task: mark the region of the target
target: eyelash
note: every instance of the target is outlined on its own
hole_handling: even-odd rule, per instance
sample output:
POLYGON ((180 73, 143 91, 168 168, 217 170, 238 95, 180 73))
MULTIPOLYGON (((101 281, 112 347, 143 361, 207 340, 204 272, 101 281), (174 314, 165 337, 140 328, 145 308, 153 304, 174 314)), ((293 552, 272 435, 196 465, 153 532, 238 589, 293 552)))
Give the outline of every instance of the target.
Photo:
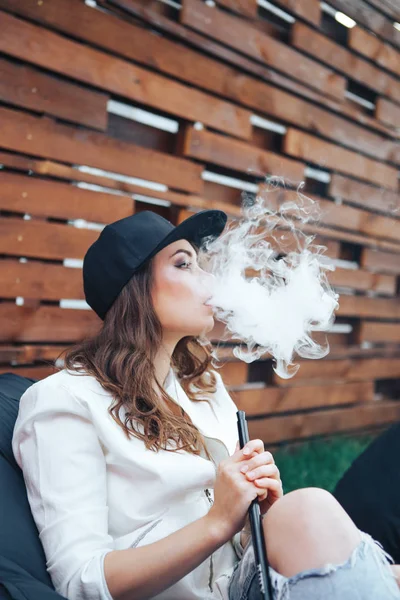
POLYGON ((184 262, 177 265, 176 266, 177 268, 181 268, 185 267, 186 268, 190 268, 192 264, 193 263, 191 263, 187 261, 184 262))

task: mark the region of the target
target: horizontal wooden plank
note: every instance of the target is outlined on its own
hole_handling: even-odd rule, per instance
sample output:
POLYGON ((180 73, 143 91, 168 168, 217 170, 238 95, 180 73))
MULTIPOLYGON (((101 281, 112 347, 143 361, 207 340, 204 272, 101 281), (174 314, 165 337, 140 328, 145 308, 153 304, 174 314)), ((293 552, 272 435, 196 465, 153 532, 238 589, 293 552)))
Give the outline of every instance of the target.
POLYGON ((30 261, 23 263, 16 260, 6 259, 0 260, 0 297, 5 298, 14 298, 19 297, 49 300, 72 299, 84 299, 82 275, 82 270, 77 268, 68 268, 61 265, 43 263, 36 261, 30 261))
POLYGON ((0 367, 0 374, 7 373, 11 373, 23 377, 31 378, 36 380, 40 380, 53 374, 59 370, 49 365, 38 365, 34 366, 17 367, 11 366, 0 367))
POLYGON ((0 345, 0 363, 11 363, 18 365, 28 364, 42 361, 55 362, 67 346, 63 345, 45 345, 35 344, 33 345, 0 345))
POLYGON ((344 231, 323 226, 318 226, 314 224, 303 224, 299 223, 296 227, 303 232, 312 235, 317 234, 322 237, 343 242, 347 242, 351 244, 380 249, 394 253, 399 253, 399 245, 397 242, 393 242, 382 239, 374 238, 360 234, 354 233, 350 231, 344 231))
POLYGON ((339 205, 319 198, 318 203, 321 209, 321 222, 332 227, 340 227, 358 232, 369 236, 386 238, 400 241, 400 220, 374 214, 369 212, 345 205, 339 205))
POLYGON ((338 99, 344 99, 345 79, 313 60, 306 58, 285 44, 263 33, 249 23, 241 19, 210 7, 198 0, 184 0, 183 9, 180 14, 181 23, 223 43, 284 73, 338 99), (309 72, 313 72, 313 77, 309 78, 309 72))
POLYGON ((395 379, 400 377, 400 357, 394 358, 347 359, 337 360, 305 360, 299 361, 300 367, 293 380, 287 380, 280 378, 274 371, 273 378, 273 383, 282 387, 287 387, 291 385, 304 385, 304 383, 311 384, 309 380, 326 382, 329 380, 335 381, 339 380, 356 381, 379 379, 395 379))
POLYGON ((257 0, 218 0, 218 4, 233 11, 234 12, 247 17, 253 18, 257 18, 257 11, 258 7, 257 4, 257 0))
POLYGON ((12 303, 4 302, 0 304, 0 321, 2 325, 0 332, 0 342, 54 342, 73 343, 87 336, 95 335, 101 324, 100 320, 92 310, 85 310, 65 309, 54 306, 41 306, 34 308, 16 305, 12 303))
POLYGON ((107 126, 107 103, 109 95, 91 90, 56 77, 48 75, 27 66, 16 64, 0 58, 0 98, 4 102, 38 112, 47 114, 104 131, 107 126))
MULTIPOLYGON (((85 45, 65 38, 57 34, 2 12, 0 16, 0 27, 5 33, 0 41, 0 50, 11 55, 84 82, 134 101, 191 121, 200 121, 218 130, 247 139, 250 137, 251 132, 249 111, 158 74, 85 45)), ((0 0, 0 6, 6 7, 10 5, 24 15, 42 18, 45 10, 37 10, 36 5, 18 1, 8 2, 0 0)), ((56 2, 52 7, 54 11, 56 2)))
POLYGON ((329 355, 330 360, 331 359, 363 358, 364 359, 378 356, 391 358, 399 356, 399 346, 395 343, 390 343, 378 346, 369 345, 360 345, 358 339, 356 340, 353 338, 352 342, 346 347, 339 347, 331 348, 329 355))
POLYGON ((400 76, 400 55, 399 51, 389 44, 385 43, 374 35, 368 32, 364 29, 358 26, 349 29, 348 43, 351 48, 361 54, 362 54, 375 63, 388 70, 400 76))
POLYGON ((239 385, 243 384, 247 382, 248 374, 248 364, 241 361, 237 362, 225 362, 219 370, 225 385, 232 386, 239 385))
POLYGON ((88 248, 99 237, 99 231, 77 228, 73 226, 46 222, 0 217, 0 254, 61 260, 68 258, 83 258, 88 248))
POLYGON ((390 18, 396 21, 400 21, 400 7, 396 1, 397 0, 368 0, 369 4, 373 5, 376 8, 384 13, 390 18))
POLYGON ((239 171, 263 177, 269 175, 280 176, 293 185, 297 185, 303 180, 304 170, 304 164, 269 151, 263 150, 238 140, 234 140, 205 130, 198 130, 193 127, 187 127, 184 140, 183 153, 186 156, 239 171))
POLYGON ((311 23, 317 27, 320 25, 321 13, 321 9, 319 0, 309 0, 305 3, 304 0, 277 0, 277 4, 281 6, 289 12, 293 14, 302 19, 311 23))
POLYGON ((0 172, 0 209, 25 214, 66 219, 82 219, 98 223, 109 223, 133 214, 135 205, 134 200, 127 196, 111 194, 83 189, 76 186, 36 177, 29 177, 8 172, 0 172))
POLYGON ((265 199, 266 205, 271 209, 279 212, 282 205, 284 205, 286 216, 293 216, 297 219, 307 217, 308 221, 315 221, 324 225, 352 230, 365 235, 400 240, 400 220, 378 215, 343 204, 338 204, 308 193, 309 200, 315 202, 311 210, 307 210, 312 207, 306 203, 303 210, 304 199, 299 198, 298 193, 288 190, 280 190, 275 193, 269 193, 265 199), (293 202, 295 205, 291 211, 288 207, 287 202, 293 202))
POLYGON ((376 106, 375 114, 377 119, 390 126, 394 128, 398 129, 400 121, 400 106, 391 102, 385 98, 381 97, 377 99, 376 106))
POLYGON ((285 153, 300 159, 306 160, 324 168, 332 169, 381 185, 386 188, 398 191, 398 178, 397 169, 386 165, 363 156, 355 152, 345 149, 304 132, 291 128, 289 128, 284 138, 283 148, 285 153))
POLYGON ((341 383, 326 385, 306 385, 290 387, 264 387, 229 390, 239 410, 245 411, 247 416, 251 417, 276 413, 332 406, 351 403, 372 401, 374 396, 374 385, 372 381, 341 383))
POLYGON ((266 445, 297 439, 304 439, 323 435, 354 431, 361 429, 380 426, 398 421, 400 417, 400 403, 392 401, 380 401, 360 406, 333 410, 265 419, 250 420, 249 425, 249 434, 252 439, 262 439, 266 445))
POLYGON ((336 69, 340 72, 370 88, 399 102, 400 100, 400 82, 393 76, 355 54, 346 48, 329 39, 325 35, 315 31, 303 23, 295 22, 291 30, 291 41, 294 47, 316 57, 321 61, 336 69))
POLYGON ((95 167, 118 173, 151 180, 184 190, 198 192, 202 187, 201 173, 203 168, 186 160, 137 146, 133 144, 116 140, 102 133, 91 131, 82 132, 79 128, 58 123, 49 118, 40 118, 5 108, 0 108, 0 128, 2 133, 0 143, 1 147, 35 156, 95 167))
POLYGON ((393 343, 400 344, 400 324, 391 323, 369 322, 363 322, 360 324, 359 339, 360 343, 368 342, 369 343, 393 343))
POLYGON ((336 199, 346 200, 361 207, 387 213, 392 217, 396 217, 400 216, 400 194, 383 188, 369 185, 338 174, 332 174, 331 180, 329 184, 329 195, 336 199))
POLYGON ((367 318, 400 320, 400 304, 397 298, 390 299, 378 298, 371 298, 363 296, 349 296, 341 295, 339 302, 339 308, 337 312, 339 316, 367 318))
POLYGON ((343 348, 348 347, 351 343, 351 334, 347 333, 329 332, 328 333, 315 331, 312 335, 312 338, 315 343, 325 346, 328 341, 331 351, 336 348, 343 348))
POLYGON ((379 294, 393 296, 396 294, 397 282, 395 276, 375 273, 359 269, 355 270, 351 269, 336 268, 335 271, 327 273, 328 279, 332 286, 338 288, 347 288, 358 291, 373 291, 379 294))
POLYGON ((361 266, 369 270, 377 272, 386 273, 400 274, 400 263, 399 256, 390 252, 384 252, 375 250, 368 248, 363 248, 360 261, 361 266))
POLYGON ((364 0, 331 0, 330 4, 338 10, 343 12, 352 18, 358 23, 373 32, 378 36, 388 41, 394 45, 400 47, 400 32, 394 28, 392 20, 385 17, 378 11, 373 8, 369 3, 364 0))

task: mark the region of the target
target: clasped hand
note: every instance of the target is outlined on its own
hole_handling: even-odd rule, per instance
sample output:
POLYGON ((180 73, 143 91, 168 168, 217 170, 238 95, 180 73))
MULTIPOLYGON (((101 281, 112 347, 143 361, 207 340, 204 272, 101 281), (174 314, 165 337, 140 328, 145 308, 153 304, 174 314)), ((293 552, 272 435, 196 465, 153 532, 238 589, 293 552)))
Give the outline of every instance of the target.
POLYGON ((224 530, 227 539, 243 528, 246 522, 246 518, 250 504, 255 498, 259 498, 261 514, 265 514, 269 509, 283 494, 282 484, 279 471, 271 453, 264 450, 264 444, 260 439, 250 440, 241 450, 238 443, 233 455, 219 463, 214 489, 214 503, 209 513, 211 520, 224 530))
POLYGON ((283 494, 282 483, 279 470, 275 462, 272 454, 268 451, 264 451, 264 443, 260 440, 257 439, 249 441, 241 451, 238 442, 237 444, 234 457, 237 453, 239 460, 243 463, 240 468, 240 472, 244 474, 247 480, 255 485, 257 489, 257 494, 260 505, 261 514, 264 515, 268 510, 283 494))

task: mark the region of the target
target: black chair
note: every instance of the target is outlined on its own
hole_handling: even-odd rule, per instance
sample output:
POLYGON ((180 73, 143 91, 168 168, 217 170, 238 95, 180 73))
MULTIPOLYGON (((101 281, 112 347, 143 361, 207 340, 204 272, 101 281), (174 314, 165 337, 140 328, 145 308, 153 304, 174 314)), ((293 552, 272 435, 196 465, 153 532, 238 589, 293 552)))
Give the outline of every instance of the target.
POLYGON ((31 514, 22 473, 15 461, 12 451, 11 443, 13 430, 18 411, 20 397, 36 380, 27 378, 10 373, 0 374, 0 600, 63 600, 62 596, 55 591, 46 569, 45 557, 36 526, 31 514))
POLYGON ((358 458, 353 463, 338 483, 333 493, 336 498, 360 529, 368 533, 382 544, 383 548, 392 556, 396 564, 400 564, 400 468, 399 464, 400 450, 400 424, 396 424, 376 438, 358 458))

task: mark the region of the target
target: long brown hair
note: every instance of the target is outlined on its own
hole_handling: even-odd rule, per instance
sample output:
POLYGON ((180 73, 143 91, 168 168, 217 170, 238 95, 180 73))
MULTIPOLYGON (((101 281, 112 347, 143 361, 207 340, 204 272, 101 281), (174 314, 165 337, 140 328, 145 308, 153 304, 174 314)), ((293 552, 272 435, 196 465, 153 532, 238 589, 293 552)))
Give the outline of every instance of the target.
MULTIPOLYGON (((175 441, 176 449, 184 449, 194 454, 199 454, 202 447, 207 454, 202 436, 182 408, 180 417, 167 409, 173 401, 155 378, 154 359, 162 341, 162 327, 151 302, 151 292, 153 276, 152 261, 150 261, 132 276, 108 311, 100 330, 93 336, 78 343, 64 351, 64 366, 69 370, 93 375, 105 390, 111 393, 114 400, 109 409, 110 414, 125 432, 128 437, 134 436, 144 441, 146 448, 156 451, 166 449, 167 441, 175 441), (153 387, 156 381, 162 400, 153 387), (135 424, 143 426, 137 428, 135 424)), ((209 400, 204 395, 216 391, 216 378, 211 369, 211 345, 191 336, 179 340, 172 356, 172 366, 183 388, 191 400, 198 401, 209 400)))

